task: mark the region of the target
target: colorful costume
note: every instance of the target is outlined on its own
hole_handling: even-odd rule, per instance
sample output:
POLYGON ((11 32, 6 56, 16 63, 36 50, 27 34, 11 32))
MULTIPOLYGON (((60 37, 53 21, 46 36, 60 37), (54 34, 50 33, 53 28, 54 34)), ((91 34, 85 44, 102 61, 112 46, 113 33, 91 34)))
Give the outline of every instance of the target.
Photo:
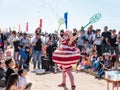
POLYGON ((68 71, 72 69, 72 65, 77 63, 80 59, 80 52, 78 48, 76 48, 74 42, 70 45, 68 43, 70 39, 65 39, 61 42, 61 46, 56 50, 55 51, 53 54, 53 57, 52 58, 54 62, 58 65, 61 71, 68 71))

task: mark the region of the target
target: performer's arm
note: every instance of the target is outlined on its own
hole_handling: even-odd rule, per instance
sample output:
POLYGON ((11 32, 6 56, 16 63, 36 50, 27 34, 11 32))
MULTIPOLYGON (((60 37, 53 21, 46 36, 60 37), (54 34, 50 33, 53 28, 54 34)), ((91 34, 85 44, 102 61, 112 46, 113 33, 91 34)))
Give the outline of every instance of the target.
POLYGON ((71 45, 73 41, 77 39, 77 38, 80 34, 79 30, 77 34, 77 35, 74 36, 70 38, 70 40, 68 44, 71 45))
POLYGON ((58 34, 58 38, 60 42, 64 39, 59 35, 58 34))

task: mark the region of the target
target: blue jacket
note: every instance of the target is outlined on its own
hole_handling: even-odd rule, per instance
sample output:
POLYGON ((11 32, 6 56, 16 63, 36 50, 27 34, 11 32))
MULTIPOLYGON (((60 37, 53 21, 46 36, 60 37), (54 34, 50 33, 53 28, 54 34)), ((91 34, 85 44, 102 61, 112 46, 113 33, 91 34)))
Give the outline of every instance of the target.
POLYGON ((19 52, 21 56, 22 59, 27 59, 27 56, 24 50, 22 49, 20 49, 19 52))

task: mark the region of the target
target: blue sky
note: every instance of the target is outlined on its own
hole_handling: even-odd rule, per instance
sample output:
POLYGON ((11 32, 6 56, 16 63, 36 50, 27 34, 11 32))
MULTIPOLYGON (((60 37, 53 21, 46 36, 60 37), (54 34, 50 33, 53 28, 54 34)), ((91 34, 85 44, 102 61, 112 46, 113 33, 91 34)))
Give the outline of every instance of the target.
MULTIPOLYGON (((120 29, 120 10, 119 12, 120 6, 120 1, 118 0, 112 1, 114 0, 0 0, 0 28, 4 29, 7 28, 11 27, 11 28, 15 26, 16 30, 18 30, 18 26, 20 23, 21 27, 21 31, 25 31, 25 25, 27 21, 29 24, 29 32, 34 32, 34 31, 39 25, 39 19, 42 18, 43 20, 43 31, 52 32, 58 27, 58 22, 57 22, 59 18, 63 17, 64 13, 67 12, 68 12, 68 29, 72 30, 74 28, 80 29, 81 26, 83 25, 83 26, 88 23, 90 17, 98 12, 102 14, 102 18, 98 22, 94 24, 94 29, 99 28, 104 29, 102 28, 106 25, 109 26, 109 29, 113 29, 114 28, 119 31, 120 29)), ((62 24, 61 29, 65 29, 65 25, 63 25, 62 24)))

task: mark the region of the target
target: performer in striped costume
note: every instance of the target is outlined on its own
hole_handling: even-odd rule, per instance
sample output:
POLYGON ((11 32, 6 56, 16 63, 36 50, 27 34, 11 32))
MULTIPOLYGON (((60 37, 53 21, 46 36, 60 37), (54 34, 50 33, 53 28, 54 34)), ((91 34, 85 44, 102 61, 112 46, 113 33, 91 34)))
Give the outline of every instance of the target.
POLYGON ((61 84, 57 86, 62 87, 66 86, 66 75, 67 73, 70 78, 71 84, 71 86, 72 90, 75 90, 74 78, 71 72, 72 68, 72 65, 77 63, 80 59, 80 52, 78 48, 77 49, 74 43, 74 41, 80 34, 80 32, 77 32, 79 33, 75 36, 72 36, 72 32, 68 31, 67 30, 64 34, 64 38, 65 39, 61 40, 61 46, 56 50, 55 51, 53 54, 53 58, 52 58, 55 63, 59 66, 59 68, 62 72, 62 76, 63 80, 61 84))

